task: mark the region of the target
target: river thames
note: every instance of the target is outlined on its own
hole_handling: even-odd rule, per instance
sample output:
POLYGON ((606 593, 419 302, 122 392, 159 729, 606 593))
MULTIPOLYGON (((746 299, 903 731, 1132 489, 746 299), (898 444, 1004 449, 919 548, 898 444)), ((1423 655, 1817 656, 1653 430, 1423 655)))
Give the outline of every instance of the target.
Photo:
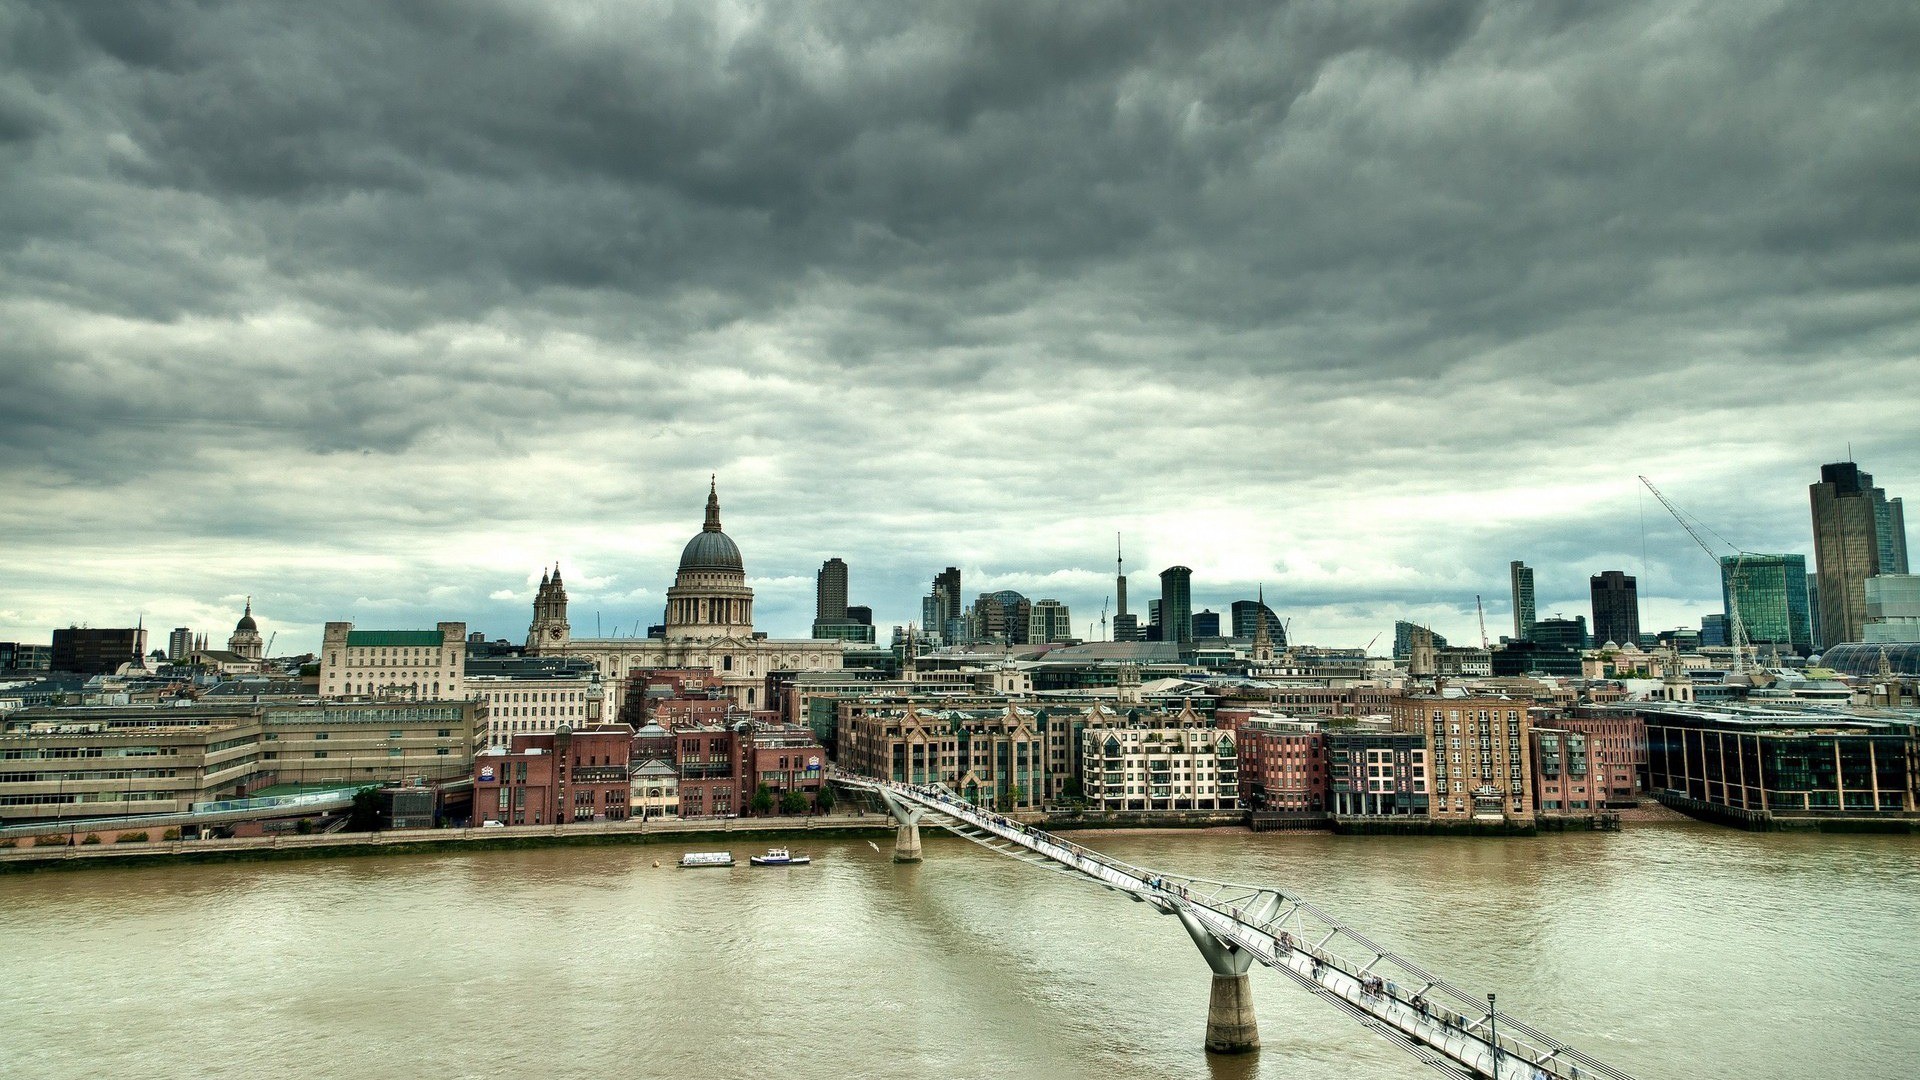
MULTIPOLYGON (((1322 1078, 1421 1077, 1435 1074, 1274 972, 1253 971, 1263 1050, 1251 1058, 1209 1059, 1201 1050, 1209 971, 1176 922, 1106 891, 929 832, 923 865, 897 866, 862 840, 798 846, 813 866, 778 870, 741 868, 692 871, 671 868, 682 847, 626 846, 0 875, 0 1074, 23 1077, 717 1077, 1322 1078)), ((1388 946, 1475 992, 1497 991, 1503 1009, 1638 1077, 1910 1077, 1920 1070, 1920 842, 1907 837, 1756 835, 1685 823, 1625 830, 1507 840, 1168 832, 1076 834, 1081 841, 1147 867, 1298 890, 1388 946)))

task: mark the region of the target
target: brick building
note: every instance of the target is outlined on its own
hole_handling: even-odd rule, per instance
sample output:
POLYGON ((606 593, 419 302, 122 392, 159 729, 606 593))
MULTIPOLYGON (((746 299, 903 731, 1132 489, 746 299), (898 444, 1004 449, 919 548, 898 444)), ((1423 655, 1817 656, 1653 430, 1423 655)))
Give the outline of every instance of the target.
POLYGON ((1603 806, 1611 808, 1633 807, 1642 791, 1647 764, 1647 726, 1642 718, 1624 710, 1576 709, 1571 715, 1554 717, 1547 723, 1556 728, 1585 735, 1590 758, 1603 789, 1600 795, 1603 806))
POLYGON ((1606 786, 1603 777, 1593 766, 1588 737, 1582 733, 1554 727, 1534 727, 1530 731, 1532 778, 1536 808, 1541 816, 1585 816, 1598 812, 1604 801, 1606 786))
POLYGON ((1249 721, 1235 725, 1240 757, 1239 778, 1242 804, 1254 810, 1282 813, 1320 813, 1329 807, 1328 775, 1325 733, 1304 725, 1275 726, 1249 721))
POLYGON ((1530 702, 1506 696, 1457 694, 1451 691, 1436 695, 1402 695, 1389 705, 1395 731, 1422 736, 1430 769, 1432 790, 1428 814, 1434 820, 1532 822, 1535 816, 1529 761, 1530 702))
POLYGON ((629 763, 634 731, 622 723, 575 730, 564 727, 554 732, 513 735, 509 747, 490 749, 475 757, 474 821, 498 821, 512 825, 562 824, 578 821, 618 821, 627 819, 631 802, 629 763))

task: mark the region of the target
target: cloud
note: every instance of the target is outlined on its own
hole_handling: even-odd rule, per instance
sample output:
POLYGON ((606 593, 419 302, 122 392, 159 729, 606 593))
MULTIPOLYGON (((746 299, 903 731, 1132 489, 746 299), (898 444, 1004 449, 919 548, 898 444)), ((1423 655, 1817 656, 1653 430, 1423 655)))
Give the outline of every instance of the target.
POLYGON ((1509 558, 1538 566, 1542 607, 1584 608, 1584 574, 1628 568, 1662 624, 1718 609, 1714 568, 1637 488, 1641 472, 1745 547, 1810 551, 1803 485, 1848 448, 1896 495, 1920 486, 1909 403, 1920 398, 1920 147, 1912 7, 1771 2, 1723 10, 1640 3, 1564 12, 1465 2, 1231 4, 1165 11, 1087 1, 948 5, 156 4, 130 13, 0 1, 0 536, 8 536, 0 635, 39 640, 67 621, 209 620, 221 598, 250 592, 296 647, 313 647, 327 618, 424 624, 450 617, 515 637, 540 568, 562 562, 579 611, 625 626, 652 622, 715 470, 727 521, 761 587, 760 625, 804 634, 814 568, 838 554, 881 621, 908 621, 941 566, 964 566, 969 594, 1005 584, 1070 603, 1083 624, 1109 595, 1112 533, 1126 533, 1137 610, 1166 564, 1192 565, 1196 603, 1219 609, 1259 587, 1327 643, 1361 644, 1400 612, 1425 611, 1456 641, 1474 637, 1473 596, 1502 606, 1509 558))

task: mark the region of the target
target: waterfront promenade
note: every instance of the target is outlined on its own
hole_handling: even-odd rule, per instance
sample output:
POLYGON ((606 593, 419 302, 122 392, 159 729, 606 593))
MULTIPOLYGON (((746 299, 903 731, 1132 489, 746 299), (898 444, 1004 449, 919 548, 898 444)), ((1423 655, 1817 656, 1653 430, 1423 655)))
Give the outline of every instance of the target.
POLYGON ((334 856, 443 850, 455 848, 527 847, 575 844, 668 843, 681 839, 697 839, 702 842, 806 834, 835 837, 892 835, 893 827, 885 815, 871 814, 578 823, 551 825, 402 830, 102 844, 50 845, 0 849, 0 871, 155 861, 181 861, 316 856, 334 856))

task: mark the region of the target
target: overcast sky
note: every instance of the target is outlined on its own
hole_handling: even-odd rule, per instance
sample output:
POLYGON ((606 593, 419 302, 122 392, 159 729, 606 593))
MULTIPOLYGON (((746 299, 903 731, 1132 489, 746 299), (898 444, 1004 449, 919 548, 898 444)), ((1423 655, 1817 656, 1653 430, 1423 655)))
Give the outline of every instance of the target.
POLYGON ((1920 492, 1920 8, 1911 3, 1352 4, 868 3, 0 3, 0 638, 45 642, 60 624, 192 626, 222 643, 249 592, 277 654, 316 648, 325 620, 401 628, 460 618, 493 636, 523 637, 542 565, 564 566, 576 635, 656 623, 683 542, 698 529, 710 471, 757 592, 759 628, 804 637, 820 561, 839 555, 880 623, 914 621, 933 574, 960 565, 966 594, 1007 587, 1068 602, 1083 629, 1111 593, 1114 533, 1124 531, 1137 613, 1170 563, 1193 567, 1196 608, 1265 592, 1302 642, 1358 646, 1404 616, 1471 641, 1478 593, 1493 636, 1510 629, 1507 560, 1537 567, 1541 615, 1587 613, 1586 575, 1612 567, 1640 574, 1644 629, 1691 623, 1720 606, 1716 570, 1636 483, 1641 472, 1742 548, 1811 552, 1806 484, 1849 450, 1895 496, 1920 492))

